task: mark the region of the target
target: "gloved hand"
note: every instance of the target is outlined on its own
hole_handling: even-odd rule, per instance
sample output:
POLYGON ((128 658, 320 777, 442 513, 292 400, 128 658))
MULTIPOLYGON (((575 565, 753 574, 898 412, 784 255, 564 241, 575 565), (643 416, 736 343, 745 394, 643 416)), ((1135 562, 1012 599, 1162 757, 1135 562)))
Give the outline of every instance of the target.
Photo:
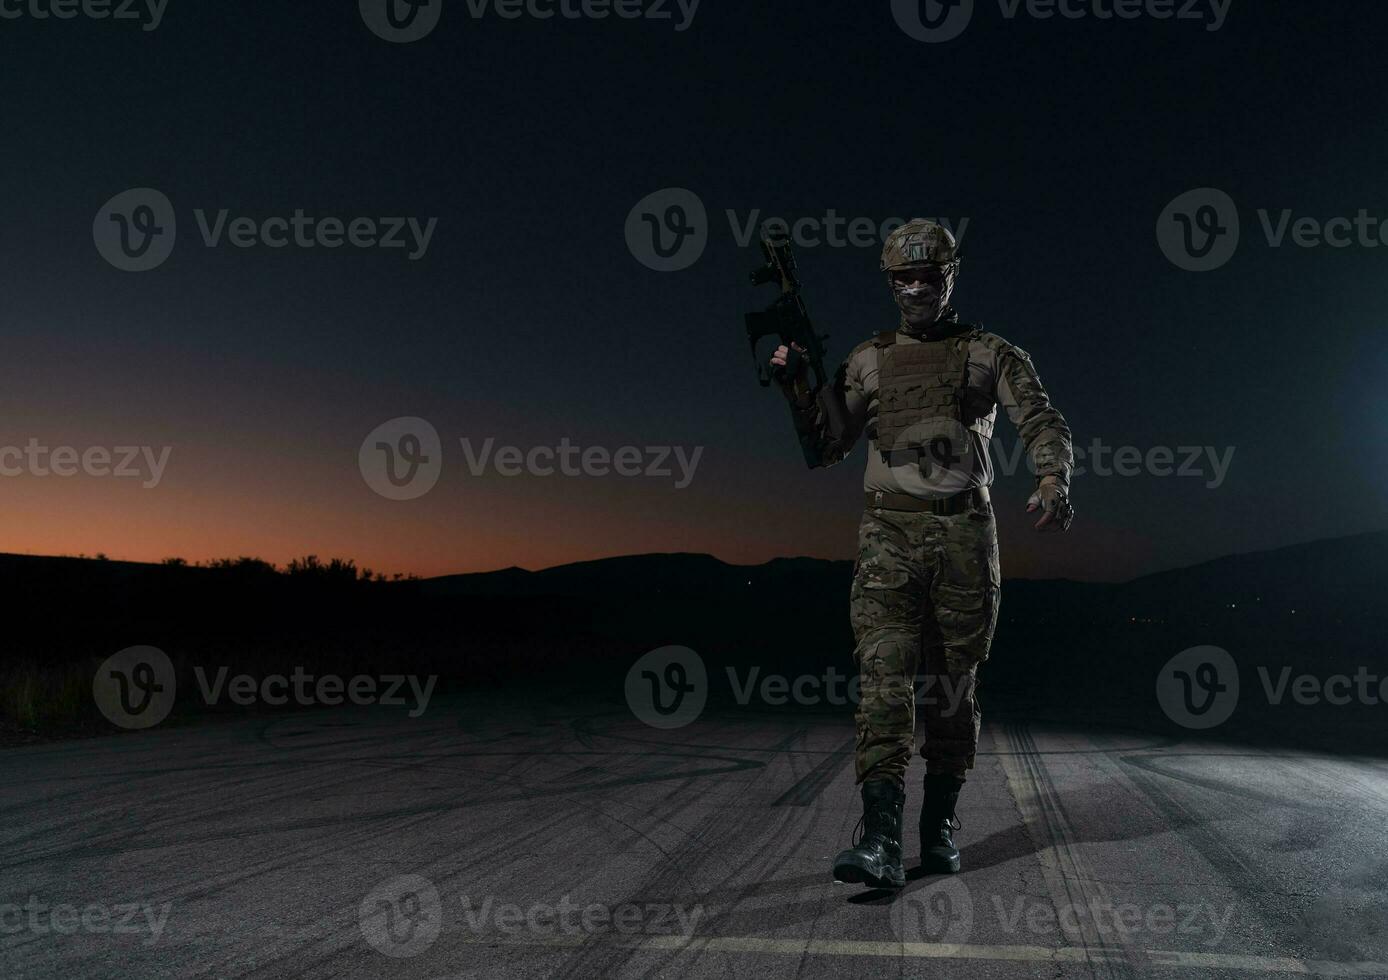
POLYGON ((1061 482, 1059 476, 1049 475, 1041 480, 1036 490, 1028 500, 1026 510, 1031 513, 1041 509, 1043 513, 1040 519, 1034 526, 1036 530, 1052 532, 1069 530, 1074 517, 1074 509, 1069 500, 1067 485, 1061 482))
POLYGON ((813 402, 809 395, 809 363, 803 356, 804 348, 797 344, 793 344, 789 347, 783 344, 778 346, 769 361, 775 377, 787 398, 795 405, 802 408, 808 407, 813 402))

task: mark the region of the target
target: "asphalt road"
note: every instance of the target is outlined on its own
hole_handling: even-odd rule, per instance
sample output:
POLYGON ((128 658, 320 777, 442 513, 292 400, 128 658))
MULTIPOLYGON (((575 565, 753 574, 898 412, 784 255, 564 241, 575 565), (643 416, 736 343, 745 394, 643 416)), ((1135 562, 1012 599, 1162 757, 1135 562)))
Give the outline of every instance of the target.
MULTIPOLYGON (((830 882, 830 858, 849 841, 858 817, 847 716, 712 710, 680 730, 649 729, 618 704, 596 706, 483 698, 437 703, 417 719, 398 709, 346 709, 216 723, 0 751, 0 978, 327 977, 1027 977, 1388 976, 1388 763, 1000 721, 988 726, 978 766, 961 800, 963 875, 912 879, 900 894, 830 882)), ((907 852, 915 856, 918 776, 909 782, 907 852)))

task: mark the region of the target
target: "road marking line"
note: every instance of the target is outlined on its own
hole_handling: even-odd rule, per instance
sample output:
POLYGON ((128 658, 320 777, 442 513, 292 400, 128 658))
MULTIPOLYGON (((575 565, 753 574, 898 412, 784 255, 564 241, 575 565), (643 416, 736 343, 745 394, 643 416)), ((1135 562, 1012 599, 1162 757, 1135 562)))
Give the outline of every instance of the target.
POLYGON ((1388 973, 1388 963, 1303 960, 1297 958, 1108 947, 954 944, 813 939, 785 939, 749 936, 700 937, 688 938, 676 935, 634 936, 579 934, 550 936, 478 935, 462 939, 463 943, 493 946, 545 946, 572 947, 595 943, 623 946, 637 950, 788 955, 810 955, 934 959, 953 959, 1087 964, 1125 964, 1136 968, 1157 967, 1208 970, 1216 969, 1342 977, 1382 976, 1388 973))

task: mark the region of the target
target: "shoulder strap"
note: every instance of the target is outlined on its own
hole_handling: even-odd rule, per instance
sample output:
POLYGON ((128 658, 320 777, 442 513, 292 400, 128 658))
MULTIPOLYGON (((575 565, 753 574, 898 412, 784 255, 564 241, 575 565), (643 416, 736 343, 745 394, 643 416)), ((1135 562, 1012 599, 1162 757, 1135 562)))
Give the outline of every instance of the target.
POLYGON ((880 333, 873 339, 873 345, 879 348, 884 348, 892 346, 896 343, 897 331, 893 330, 880 333))

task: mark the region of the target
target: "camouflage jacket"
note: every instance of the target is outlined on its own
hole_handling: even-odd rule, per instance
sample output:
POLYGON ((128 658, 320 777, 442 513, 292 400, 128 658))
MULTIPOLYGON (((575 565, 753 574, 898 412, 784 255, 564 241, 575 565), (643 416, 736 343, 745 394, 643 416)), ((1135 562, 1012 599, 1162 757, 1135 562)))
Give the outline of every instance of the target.
MULTIPOLYGON (((826 385, 816 401, 810 401, 803 391, 787 390, 798 434, 817 448, 821 466, 832 466, 845 458, 865 430, 870 444, 864 483, 865 490, 908 494, 923 498, 941 497, 993 483, 993 461, 988 452, 999 404, 1014 423, 1039 478, 1054 474, 1068 488, 1073 467, 1072 433, 1060 412, 1052 405, 1027 353, 994 334, 975 329, 968 336, 966 401, 971 409, 965 416, 969 446, 956 466, 934 467, 929 473, 914 465, 897 465, 877 451, 876 430, 880 349, 871 339, 854 349, 840 367, 832 384, 826 385), (822 400, 837 398, 846 431, 834 432, 822 400)), ((910 344, 921 342, 907 333, 898 332, 895 343, 910 344)))

